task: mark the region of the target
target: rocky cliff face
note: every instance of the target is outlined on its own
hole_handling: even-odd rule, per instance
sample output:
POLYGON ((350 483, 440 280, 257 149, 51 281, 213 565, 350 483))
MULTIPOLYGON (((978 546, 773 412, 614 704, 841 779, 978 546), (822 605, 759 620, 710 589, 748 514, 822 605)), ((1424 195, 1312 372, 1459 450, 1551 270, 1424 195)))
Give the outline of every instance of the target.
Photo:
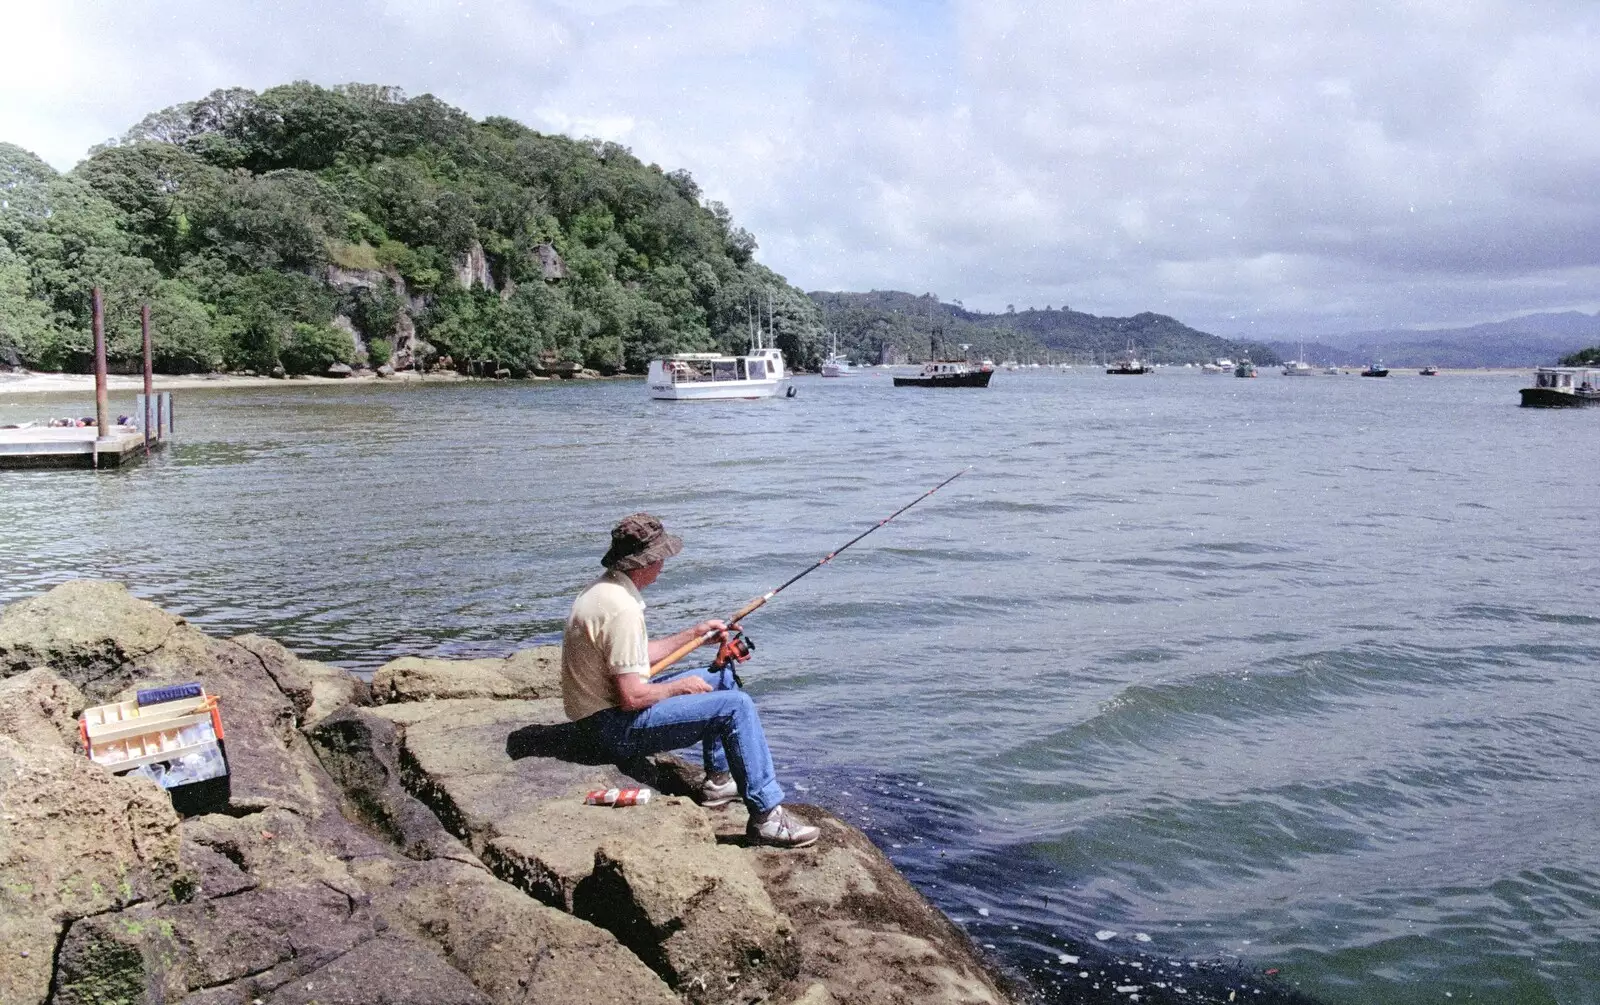
POLYGON ((560 712, 558 661, 550 649, 479 661, 398 660, 381 669, 370 687, 335 668, 300 659, 264 637, 214 639, 110 583, 76 582, 0 611, 0 947, 0 1002, 181 1002, 191 1005, 322 1003, 731 1003, 735 1002, 996 1003, 1006 1000, 959 931, 920 897, 859 832, 815 807, 801 811, 825 830, 817 846, 797 852, 744 847, 742 808, 706 810, 690 800, 699 772, 669 757, 618 767, 583 756, 560 712), (75 750, 77 713, 140 687, 197 679, 222 700, 232 792, 210 811, 180 819, 154 783, 111 775, 75 750), (609 810, 580 803, 586 789, 640 781, 665 794, 646 806, 609 810))

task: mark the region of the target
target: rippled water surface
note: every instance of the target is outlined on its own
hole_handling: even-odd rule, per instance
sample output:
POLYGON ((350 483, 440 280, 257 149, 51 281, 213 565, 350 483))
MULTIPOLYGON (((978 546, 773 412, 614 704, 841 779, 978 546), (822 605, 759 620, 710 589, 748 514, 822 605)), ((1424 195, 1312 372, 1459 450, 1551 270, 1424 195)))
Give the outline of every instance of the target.
MULTIPOLYGON (((261 631, 309 655, 365 670, 401 653, 496 654, 557 633, 572 595, 595 573, 611 522, 636 508, 656 511, 689 542, 649 595, 655 630, 733 610, 967 463, 972 472, 780 597, 747 623, 760 648, 747 673, 790 788, 865 825, 922 887, 1003 960, 1067 1001, 1086 980, 1057 954, 1142 953, 1166 961, 1230 959, 1327 1002, 1600 1002, 1600 547, 1595 521, 1600 413, 1518 410, 1515 377, 1235 379, 1169 371, 1141 379, 1040 371, 999 374, 988 391, 893 390, 882 372, 839 381, 801 379, 795 400, 696 404, 650 403, 640 383, 294 387, 178 392, 180 441, 168 456, 127 472, 0 473, 0 600, 11 601, 73 576, 110 576, 215 632, 261 631)), ((0 422, 83 409, 84 400, 0 398, 0 422)))

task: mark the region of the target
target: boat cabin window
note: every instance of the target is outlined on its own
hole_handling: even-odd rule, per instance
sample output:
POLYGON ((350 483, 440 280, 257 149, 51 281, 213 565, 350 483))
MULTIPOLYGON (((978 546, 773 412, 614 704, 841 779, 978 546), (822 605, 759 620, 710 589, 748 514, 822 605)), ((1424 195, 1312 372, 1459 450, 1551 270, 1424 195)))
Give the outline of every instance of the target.
POLYGON ((726 381, 736 379, 736 360, 719 360, 712 363, 712 381, 726 381))
POLYGON ((1565 387, 1572 387, 1572 374, 1562 374, 1562 385, 1565 387))
POLYGON ((766 378, 766 362, 763 360, 750 360, 748 364, 748 371, 749 379, 754 380, 762 380, 766 378))
POLYGON ((742 380, 746 379, 746 361, 743 357, 736 360, 736 366, 738 379, 742 380))

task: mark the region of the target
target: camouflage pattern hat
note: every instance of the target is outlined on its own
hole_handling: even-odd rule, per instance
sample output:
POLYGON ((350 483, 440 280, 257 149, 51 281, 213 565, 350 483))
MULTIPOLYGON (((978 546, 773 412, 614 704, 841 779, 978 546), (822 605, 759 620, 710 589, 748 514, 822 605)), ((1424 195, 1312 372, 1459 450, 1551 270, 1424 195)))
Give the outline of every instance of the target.
POLYGON ((681 537, 666 533, 660 520, 651 514, 640 512, 624 518, 611 532, 612 542, 610 548, 601 560, 602 566, 619 571, 640 569, 657 561, 677 555, 682 549, 683 543, 681 537))

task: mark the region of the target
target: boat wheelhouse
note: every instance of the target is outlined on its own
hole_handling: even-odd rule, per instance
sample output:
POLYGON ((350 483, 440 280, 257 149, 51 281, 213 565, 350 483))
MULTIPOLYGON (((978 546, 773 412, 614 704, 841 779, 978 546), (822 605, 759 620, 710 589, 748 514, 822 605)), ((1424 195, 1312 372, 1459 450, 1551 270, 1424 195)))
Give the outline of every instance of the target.
POLYGON ((913 376, 895 376, 892 384, 896 387, 961 387, 982 388, 988 386, 995 369, 989 365, 975 365, 965 360, 930 360, 924 364, 920 374, 913 376))
POLYGON ((1535 386, 1520 389, 1521 407, 1579 407, 1600 405, 1600 369, 1573 367, 1540 367, 1535 374, 1535 386))
POLYGON ((660 400, 715 400, 768 398, 778 394, 788 378, 781 351, 775 348, 754 348, 747 355, 733 356, 714 353, 678 353, 651 362, 647 379, 651 397, 660 400))

